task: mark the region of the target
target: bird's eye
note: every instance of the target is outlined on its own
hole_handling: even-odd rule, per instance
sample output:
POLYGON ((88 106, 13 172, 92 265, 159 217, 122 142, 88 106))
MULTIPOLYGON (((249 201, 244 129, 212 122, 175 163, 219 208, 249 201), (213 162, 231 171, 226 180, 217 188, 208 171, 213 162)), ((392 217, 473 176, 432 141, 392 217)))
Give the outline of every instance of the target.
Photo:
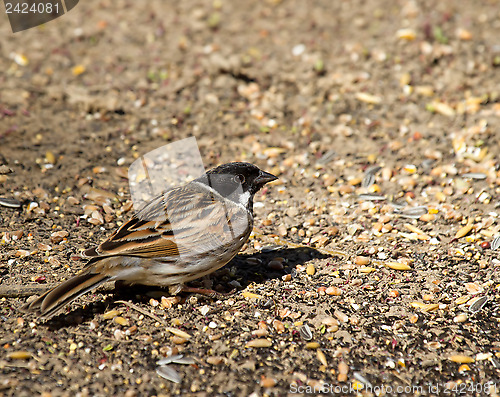
POLYGON ((239 174, 234 177, 234 181, 239 183, 242 184, 245 182, 245 177, 243 175, 239 174))

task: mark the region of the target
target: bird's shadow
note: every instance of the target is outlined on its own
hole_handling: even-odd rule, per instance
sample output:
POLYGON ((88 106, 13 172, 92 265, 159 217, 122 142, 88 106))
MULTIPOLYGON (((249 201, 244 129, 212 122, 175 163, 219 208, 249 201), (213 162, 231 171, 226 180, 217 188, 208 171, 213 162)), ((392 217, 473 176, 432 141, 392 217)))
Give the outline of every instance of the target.
MULTIPOLYGON (((239 254, 222 268, 208 275, 216 290, 228 296, 246 288, 250 283, 261 284, 269 280, 280 278, 287 274, 293 273, 296 265, 304 264, 313 259, 323 259, 332 257, 310 247, 300 247, 296 248, 272 248, 249 254, 239 254)), ((50 319, 46 323, 49 329, 54 330, 58 329, 62 326, 75 325, 91 320, 96 313, 104 313, 116 305, 115 301, 119 300, 132 301, 136 303, 149 301, 152 297, 171 294, 167 288, 139 285, 123 287, 118 283, 106 298, 91 303, 85 307, 80 306, 67 314, 60 314, 50 319)), ((194 287, 202 288, 206 287, 203 280, 194 280, 188 284, 194 287)), ((186 297, 186 293, 181 293, 181 297, 186 297)), ((205 299, 213 299, 213 297, 206 296, 205 299)))
POLYGON ((306 263, 311 260, 316 259, 323 259, 331 257, 313 248, 304 246, 296 248, 287 248, 264 250, 254 254, 241 254, 236 257, 227 265, 218 272, 229 272, 234 271, 234 275, 230 274, 244 288, 253 283, 263 283, 267 280, 275 279, 294 272, 296 265, 306 263))

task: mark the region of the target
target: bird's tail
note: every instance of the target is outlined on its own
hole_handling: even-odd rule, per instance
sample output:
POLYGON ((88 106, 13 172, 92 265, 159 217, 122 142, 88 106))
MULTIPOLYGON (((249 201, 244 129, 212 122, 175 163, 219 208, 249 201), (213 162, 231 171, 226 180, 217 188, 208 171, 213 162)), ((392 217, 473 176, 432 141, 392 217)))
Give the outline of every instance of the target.
POLYGON ((91 290, 110 280, 110 276, 97 273, 86 272, 78 275, 49 290, 34 301, 27 304, 22 307, 22 310, 29 311, 40 312, 41 317, 47 318, 51 317, 68 304, 82 295, 91 290))

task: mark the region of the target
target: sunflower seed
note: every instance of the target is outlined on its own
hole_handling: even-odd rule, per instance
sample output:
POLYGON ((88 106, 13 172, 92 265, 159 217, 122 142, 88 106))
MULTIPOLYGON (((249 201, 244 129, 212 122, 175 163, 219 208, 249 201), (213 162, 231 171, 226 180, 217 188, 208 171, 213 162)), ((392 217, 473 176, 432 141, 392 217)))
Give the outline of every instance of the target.
POLYGON ((381 168, 380 166, 373 166, 371 167, 370 167, 366 170, 365 175, 362 182, 362 187, 368 187, 372 185, 375 181, 375 174, 382 169, 381 168))
POLYGON ((370 387, 371 389, 372 385, 360 372, 354 372, 353 375, 355 379, 356 379, 365 385, 370 387))
POLYGON ((466 173, 461 175, 462 178, 466 178, 479 180, 483 180, 487 178, 487 175, 483 173, 466 173))
POLYGON ((407 205, 407 202, 400 200, 399 201, 395 201, 391 202, 391 204, 395 209, 396 210, 400 210, 404 209, 407 205))
POLYGON ((172 368, 167 366, 162 366, 156 369, 156 373, 163 378, 172 382, 176 383, 180 383, 182 379, 180 375, 172 368))
POLYGON ((363 200, 370 201, 385 201, 386 199, 386 197, 382 195, 372 194, 361 194, 357 197, 363 200))
POLYGON ((313 335, 312 334, 310 327, 306 324, 304 324, 299 330, 301 336, 303 340, 308 341, 312 340, 313 335))
POLYGON ((336 154, 337 153, 333 150, 328 150, 319 160, 318 158, 317 164, 322 165, 324 165, 328 163, 332 160, 333 160, 336 154))
POLYGON ((0 205, 11 208, 17 208, 21 207, 21 202, 11 198, 0 197, 0 205))
POLYGON ((365 174, 370 174, 374 175, 383 168, 377 165, 375 165, 366 169, 365 174))
POLYGON ((499 360, 494 356, 493 355, 490 359, 492 363, 494 368, 500 368, 500 360, 499 360))
POLYGON ((396 207, 394 212, 400 215, 401 217, 406 218, 417 219, 428 212, 428 210, 427 206, 416 206, 418 207, 413 207, 405 209, 397 209, 396 207))
POLYGON ((270 252, 278 250, 282 248, 280 245, 268 245, 263 247, 262 247, 261 251, 264 253, 266 252, 270 252))
POLYGON ((432 159, 427 159, 423 161, 421 165, 423 169, 430 169, 433 164, 436 161, 432 159))
POLYGON ((190 365, 195 364, 195 360, 193 358, 187 357, 183 357, 172 361, 172 363, 177 364, 190 365))
POLYGON ((480 311, 485 305, 488 301, 488 297, 487 296, 483 296, 479 298, 469 307, 469 311, 472 313, 476 313, 480 311))
POLYGON ((182 355, 174 355, 167 357, 158 361, 157 362, 156 364, 160 366, 165 365, 172 363, 177 364, 181 364, 190 365, 195 363, 194 359, 189 357, 185 357, 182 355))
POLYGON ((363 179, 362 182, 362 187, 366 188, 374 184, 375 180, 375 176, 372 174, 366 174, 363 179))
POLYGON ((171 363, 175 361, 183 358, 183 355, 173 355, 162 359, 158 361, 157 362, 156 364, 161 366, 162 365, 166 365, 171 363))
POLYGON ((495 250, 499 248, 500 246, 500 236, 497 236, 491 243, 490 248, 493 250, 495 250))

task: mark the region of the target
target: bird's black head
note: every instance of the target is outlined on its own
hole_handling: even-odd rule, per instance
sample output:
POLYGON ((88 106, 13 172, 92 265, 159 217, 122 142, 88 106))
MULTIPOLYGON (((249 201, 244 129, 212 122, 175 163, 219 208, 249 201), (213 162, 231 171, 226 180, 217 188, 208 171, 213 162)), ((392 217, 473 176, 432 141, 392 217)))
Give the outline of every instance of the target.
POLYGON ((256 166, 249 163, 239 162, 234 162, 221 165, 209 171, 202 177, 200 181, 210 186, 220 194, 225 197, 242 204, 248 206, 252 204, 253 195, 266 184, 277 179, 277 177, 271 174, 261 170, 256 166))

